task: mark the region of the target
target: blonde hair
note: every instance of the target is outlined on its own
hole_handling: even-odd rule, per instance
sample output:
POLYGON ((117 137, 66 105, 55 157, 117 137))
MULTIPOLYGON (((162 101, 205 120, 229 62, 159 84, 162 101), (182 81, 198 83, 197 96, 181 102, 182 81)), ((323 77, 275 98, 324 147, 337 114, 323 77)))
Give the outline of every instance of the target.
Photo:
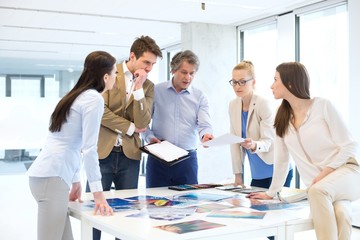
POLYGON ((246 70, 251 77, 254 78, 255 78, 255 74, 254 67, 253 63, 250 61, 244 60, 242 61, 233 68, 233 71, 238 70, 246 70))

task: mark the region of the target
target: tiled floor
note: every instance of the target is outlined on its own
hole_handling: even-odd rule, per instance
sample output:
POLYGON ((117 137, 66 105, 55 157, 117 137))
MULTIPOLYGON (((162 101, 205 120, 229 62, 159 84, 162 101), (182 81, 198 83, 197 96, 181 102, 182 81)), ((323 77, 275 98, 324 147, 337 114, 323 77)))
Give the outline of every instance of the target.
MULTIPOLYGON (((1 214, 0 221, 0 240, 18 240, 23 239, 32 240, 36 240, 36 221, 37 207, 28 187, 28 177, 24 175, 26 169, 23 163, 15 162, 10 164, 0 161, 0 188, 2 192, 0 199, 0 210, 1 214), (5 174, 6 168, 12 171, 12 174, 5 174)), ((312 240, 316 239, 313 231, 307 231, 307 232, 296 233, 295 240, 304 240, 302 239, 312 240)), ((80 221, 72 219, 73 232, 75 240, 80 239, 80 221)), ((360 229, 354 229, 353 233, 352 240, 360 239, 360 229)), ((114 238, 107 234, 103 234, 102 240, 113 240, 114 238)), ((142 177, 139 184, 144 184, 144 180, 142 177)), ((258 240, 267 240, 267 238, 255 239, 258 240)))

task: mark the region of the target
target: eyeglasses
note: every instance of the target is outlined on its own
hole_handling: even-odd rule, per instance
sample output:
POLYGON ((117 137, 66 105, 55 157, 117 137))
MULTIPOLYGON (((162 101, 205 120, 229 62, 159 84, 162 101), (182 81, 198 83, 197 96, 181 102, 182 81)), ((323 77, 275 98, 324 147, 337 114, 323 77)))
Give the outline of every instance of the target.
POLYGON ((242 86, 246 85, 246 83, 254 79, 252 77, 251 79, 245 80, 240 80, 238 81, 233 79, 229 80, 229 84, 232 86, 236 86, 237 85, 242 86))

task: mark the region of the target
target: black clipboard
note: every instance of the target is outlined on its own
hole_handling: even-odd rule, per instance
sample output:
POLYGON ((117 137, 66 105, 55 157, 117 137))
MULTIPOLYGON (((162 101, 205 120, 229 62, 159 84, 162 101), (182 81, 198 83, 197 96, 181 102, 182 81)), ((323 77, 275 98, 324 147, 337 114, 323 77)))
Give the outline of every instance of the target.
MULTIPOLYGON (((190 155, 188 151, 188 154, 179 158, 175 159, 171 161, 168 161, 163 159, 147 150, 146 147, 147 145, 144 146, 140 147, 139 149, 144 152, 153 157, 157 160, 158 160, 164 164, 170 166, 172 166, 180 162, 189 158, 190 158, 190 155)), ((149 145, 151 145, 150 143, 149 145)))

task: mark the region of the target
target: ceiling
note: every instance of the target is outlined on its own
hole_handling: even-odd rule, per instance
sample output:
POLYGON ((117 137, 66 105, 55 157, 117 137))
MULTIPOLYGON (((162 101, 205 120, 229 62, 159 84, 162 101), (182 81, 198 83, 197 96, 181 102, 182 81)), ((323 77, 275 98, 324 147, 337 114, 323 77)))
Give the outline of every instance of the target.
POLYGON ((118 59, 128 58, 130 46, 136 37, 143 35, 148 35, 155 39, 161 48, 166 48, 179 44, 181 39, 181 23, 194 22, 230 25, 234 26, 255 20, 287 12, 295 8, 321 1, 318 0, 189 0, 69 0, 0 0, 0 74, 9 73, 17 73, 28 74, 41 72, 45 73, 64 70, 71 71, 81 70, 83 62, 87 54, 95 50, 105 50, 112 54, 118 59))

